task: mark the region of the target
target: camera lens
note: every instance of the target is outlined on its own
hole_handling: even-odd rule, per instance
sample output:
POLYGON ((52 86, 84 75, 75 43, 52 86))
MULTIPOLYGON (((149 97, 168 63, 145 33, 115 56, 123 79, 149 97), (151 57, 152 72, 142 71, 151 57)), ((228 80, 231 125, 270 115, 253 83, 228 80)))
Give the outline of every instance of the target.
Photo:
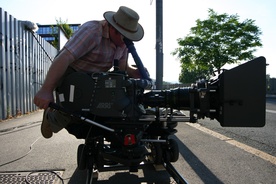
POLYGON ((145 93, 143 101, 144 105, 146 105, 152 107, 168 107, 178 109, 188 109, 190 105, 190 95, 189 97, 190 89, 192 88, 174 88, 176 89, 166 90, 153 90, 147 93, 145 93))

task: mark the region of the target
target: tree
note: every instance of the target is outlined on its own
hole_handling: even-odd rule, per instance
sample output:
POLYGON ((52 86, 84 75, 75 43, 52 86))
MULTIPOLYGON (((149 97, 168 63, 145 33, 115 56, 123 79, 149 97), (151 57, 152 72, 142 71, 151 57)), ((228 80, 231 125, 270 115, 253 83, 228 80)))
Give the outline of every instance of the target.
POLYGON ((209 14, 207 20, 196 20, 196 26, 191 28, 189 34, 183 39, 179 38, 178 40, 179 47, 174 50, 172 54, 177 56, 180 60, 182 70, 179 79, 181 83, 184 79, 182 78, 187 74, 183 74, 183 72, 192 73, 195 77, 204 76, 208 78, 216 71, 221 72, 222 65, 237 63, 241 61, 254 58, 253 54, 256 50, 256 47, 262 46, 260 39, 261 31, 255 24, 254 26, 255 21, 250 19, 239 22, 239 15, 218 14, 212 9, 207 10, 209 14))
POLYGON ((70 27, 67 23, 67 21, 63 21, 60 17, 59 21, 57 18, 56 20, 56 24, 57 22, 56 26, 52 26, 52 35, 53 35, 55 39, 52 44, 56 49, 58 46, 58 41, 59 43, 58 36, 58 28, 62 29, 68 39, 73 35, 73 29, 71 28, 70 27))
POLYGON ((206 75, 205 77, 206 72, 203 70, 198 70, 194 69, 193 71, 188 70, 186 67, 182 67, 181 72, 179 76, 179 81, 182 83, 193 83, 197 81, 199 79, 206 79, 206 75))

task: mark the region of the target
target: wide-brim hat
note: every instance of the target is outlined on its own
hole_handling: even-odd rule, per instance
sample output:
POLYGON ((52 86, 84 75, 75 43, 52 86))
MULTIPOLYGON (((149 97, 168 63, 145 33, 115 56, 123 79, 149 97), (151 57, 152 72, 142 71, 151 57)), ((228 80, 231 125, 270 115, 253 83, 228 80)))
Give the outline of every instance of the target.
POLYGON ((133 10, 127 7, 123 6, 120 6, 117 12, 108 11, 104 13, 104 17, 117 31, 130 40, 134 41, 138 41, 142 39, 144 35, 144 31, 142 26, 138 23, 139 19, 139 15, 133 10))

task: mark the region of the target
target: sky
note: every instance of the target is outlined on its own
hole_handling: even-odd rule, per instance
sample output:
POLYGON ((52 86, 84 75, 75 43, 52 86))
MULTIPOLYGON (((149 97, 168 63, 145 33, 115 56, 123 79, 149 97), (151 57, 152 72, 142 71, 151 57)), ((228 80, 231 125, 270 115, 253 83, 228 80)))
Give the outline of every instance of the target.
MULTIPOLYGON (((263 46, 254 53, 255 57, 264 56, 267 61, 267 73, 272 77, 276 78, 276 63, 274 55, 276 52, 276 13, 275 9, 276 5, 276 1, 270 0, 202 0, 195 0, 191 1, 183 0, 163 0, 163 61, 164 59, 163 81, 172 82, 178 82, 178 78, 181 70, 179 59, 171 54, 178 46, 177 39, 183 38, 189 34, 190 28, 196 25, 196 19, 204 20, 208 18, 208 9, 212 9, 219 14, 226 13, 230 15, 236 14, 241 18, 238 20, 243 21, 249 19, 255 20, 255 25, 259 27, 262 32, 261 39, 263 46)), ((94 20, 102 20, 104 11, 117 11, 120 6, 126 6, 131 8, 139 14, 140 18, 139 23, 143 26, 145 33, 144 38, 140 41, 135 43, 136 49, 144 65, 148 70, 152 78, 156 78, 156 52, 155 48, 156 40, 156 0, 79 0, 77 1, 59 0, 0 0, 0 7, 18 20, 26 20, 41 24, 55 24, 57 19, 65 20, 69 24, 81 24, 87 21, 94 20)), ((228 66, 225 68, 229 69, 236 66, 228 66)), ((134 63, 133 59, 130 63, 134 63)))

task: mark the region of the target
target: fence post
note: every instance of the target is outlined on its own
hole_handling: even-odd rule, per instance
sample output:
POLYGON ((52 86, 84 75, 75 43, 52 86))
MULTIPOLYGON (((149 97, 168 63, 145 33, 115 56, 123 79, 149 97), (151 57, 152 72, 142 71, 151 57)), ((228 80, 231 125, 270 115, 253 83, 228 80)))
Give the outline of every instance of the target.
POLYGON ((7 49, 7 45, 6 26, 7 22, 6 17, 7 13, 2 10, 2 7, 0 17, 1 21, 1 25, 0 29, 1 33, 1 54, 0 52, 1 58, 0 66, 1 70, 1 109, 1 115, 2 119, 6 119, 7 112, 7 108, 6 91, 7 87, 6 78, 6 72, 7 74, 6 67, 6 60, 7 54, 6 56, 7 49))
POLYGON ((42 38, 29 30, 26 30, 24 24, 16 19, 0 8, 0 18, 1 22, 0 27, 0 120, 6 119, 6 118, 31 112, 37 109, 33 102, 33 98, 35 94, 39 89, 45 78, 48 70, 51 64, 51 62, 48 56, 52 58, 57 54, 57 50, 42 38))

